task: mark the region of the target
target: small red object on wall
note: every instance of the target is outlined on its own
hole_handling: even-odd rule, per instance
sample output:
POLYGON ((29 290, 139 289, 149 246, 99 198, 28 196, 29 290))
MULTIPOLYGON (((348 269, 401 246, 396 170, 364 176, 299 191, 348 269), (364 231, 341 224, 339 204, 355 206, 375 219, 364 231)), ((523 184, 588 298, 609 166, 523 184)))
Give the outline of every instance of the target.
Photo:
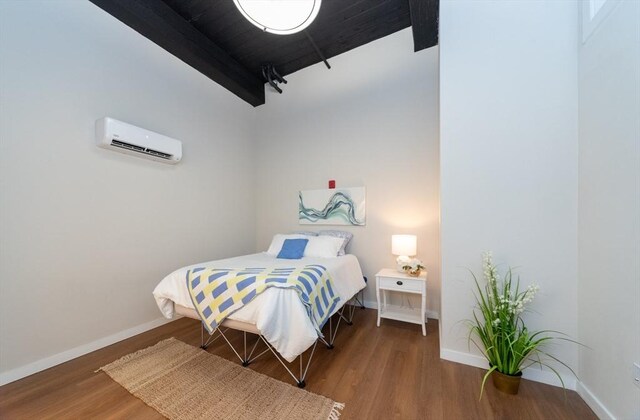
POLYGON ((334 180, 329 180, 328 183, 328 188, 331 189, 335 189, 336 185, 336 181, 334 180))

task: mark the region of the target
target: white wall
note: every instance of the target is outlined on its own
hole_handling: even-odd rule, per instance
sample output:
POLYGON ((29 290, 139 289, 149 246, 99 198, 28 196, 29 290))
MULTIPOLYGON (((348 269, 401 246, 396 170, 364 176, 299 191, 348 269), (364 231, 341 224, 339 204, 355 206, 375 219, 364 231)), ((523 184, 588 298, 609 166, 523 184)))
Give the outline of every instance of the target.
POLYGON ((319 64, 290 75, 283 94, 268 93, 266 106, 257 109, 258 124, 257 213, 257 249, 266 249, 274 233, 304 229, 319 230, 321 227, 297 224, 297 194, 299 190, 327 188, 328 179, 336 179, 338 187, 366 186, 366 227, 324 227, 330 229, 344 229, 355 233, 350 252, 358 256, 369 283, 365 299, 375 303, 375 274, 381 267, 395 267, 395 258, 391 253, 391 235, 395 233, 413 233, 418 235, 418 255, 426 264, 429 274, 429 291, 428 306, 431 317, 439 310, 438 195, 438 84, 437 47, 414 54, 411 31, 407 29, 331 59, 331 71, 319 64))
POLYGON ((1 1, 0 6, 0 278, 0 370, 3 382, 78 354, 74 349, 92 349, 86 345, 124 331, 154 321, 160 316, 150 293, 159 280, 172 270, 189 263, 251 252, 255 249, 254 185, 253 172, 242 169, 253 160, 250 120, 255 109, 87 1, 1 1), (185 157, 179 165, 171 166, 107 151, 94 146, 94 121, 107 115, 183 140, 185 157))
MULTIPOLYGON (((577 337, 577 123, 577 4, 572 1, 520 1, 516 2, 444 0, 441 4, 440 23, 441 225, 442 285, 441 356, 447 359, 484 366, 478 351, 467 348, 467 327, 459 321, 471 318, 474 301, 472 293, 473 282, 466 267, 481 275, 481 252, 493 249, 495 262, 516 267, 524 285, 537 282, 542 289, 532 308, 536 312, 525 317, 531 329, 555 329, 577 337)), ((552 352, 572 367, 577 367, 577 347, 558 345, 552 352)), ((525 371, 525 376, 553 382, 551 375, 525 371)))
POLYGON ((580 350, 581 394, 602 418, 613 416, 622 419, 640 418, 640 389, 633 385, 631 370, 633 362, 640 363, 640 1, 623 1, 618 4, 580 48, 579 57, 579 151, 579 296, 579 340, 590 348, 580 350))

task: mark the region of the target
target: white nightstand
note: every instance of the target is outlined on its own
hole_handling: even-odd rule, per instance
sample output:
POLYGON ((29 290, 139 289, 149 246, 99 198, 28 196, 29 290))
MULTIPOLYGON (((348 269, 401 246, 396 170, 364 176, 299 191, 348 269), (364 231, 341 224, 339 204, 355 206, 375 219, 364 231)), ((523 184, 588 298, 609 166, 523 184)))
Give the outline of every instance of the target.
POLYGON ((382 269, 376 275, 376 291, 378 310, 377 326, 380 327, 380 318, 385 318, 414 323, 421 325, 423 336, 426 336, 425 318, 426 306, 426 295, 427 273, 423 272, 419 277, 413 277, 400 272, 395 269, 382 269), (387 305, 387 291, 391 291, 415 294, 421 295, 421 309, 418 310, 404 307, 387 305), (381 291, 383 299, 381 304, 381 291))

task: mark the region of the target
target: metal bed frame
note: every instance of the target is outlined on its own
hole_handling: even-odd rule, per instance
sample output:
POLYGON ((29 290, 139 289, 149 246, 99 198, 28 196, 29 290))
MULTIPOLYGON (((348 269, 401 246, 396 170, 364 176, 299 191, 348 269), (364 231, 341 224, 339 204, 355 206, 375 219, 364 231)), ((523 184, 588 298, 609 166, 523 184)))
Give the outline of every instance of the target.
POLYGON ((341 323, 343 321, 348 325, 352 325, 355 311, 355 305, 356 301, 363 310, 364 307, 358 298, 358 292, 353 297, 346 302, 338 312, 331 316, 325 326, 328 324, 329 328, 329 333, 326 337, 318 337, 311 349, 311 352, 305 365, 303 359, 304 352, 298 356, 300 372, 299 376, 295 375, 275 349, 268 342, 254 327, 248 331, 241 327, 228 326, 223 330, 225 322, 210 335, 205 329, 201 322, 201 348, 205 349, 221 336, 241 362, 242 366, 247 367, 261 356, 270 351, 294 380, 299 388, 304 388, 306 384, 305 380, 318 343, 322 342, 329 350, 334 348, 335 339, 341 323), (225 334, 229 329, 240 330, 243 332, 243 355, 233 346, 225 334), (257 335, 257 339, 248 355, 247 354, 247 331, 251 334, 257 335), (265 344, 266 348, 260 353, 254 356, 255 351, 258 345, 261 341, 265 344), (333 318, 337 316, 337 322, 335 328, 333 326, 333 318), (205 334, 209 334, 209 337, 205 340, 205 334))

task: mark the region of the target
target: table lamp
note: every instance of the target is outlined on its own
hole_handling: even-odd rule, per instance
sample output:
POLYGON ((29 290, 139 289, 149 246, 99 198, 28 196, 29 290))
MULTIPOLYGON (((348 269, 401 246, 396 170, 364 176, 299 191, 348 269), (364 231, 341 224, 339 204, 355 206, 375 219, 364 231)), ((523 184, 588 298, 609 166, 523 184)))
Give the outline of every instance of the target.
POLYGON ((404 272, 402 267, 411 261, 411 256, 415 256, 417 253, 417 235, 392 235, 392 254, 398 256, 396 260, 398 272, 404 272))

